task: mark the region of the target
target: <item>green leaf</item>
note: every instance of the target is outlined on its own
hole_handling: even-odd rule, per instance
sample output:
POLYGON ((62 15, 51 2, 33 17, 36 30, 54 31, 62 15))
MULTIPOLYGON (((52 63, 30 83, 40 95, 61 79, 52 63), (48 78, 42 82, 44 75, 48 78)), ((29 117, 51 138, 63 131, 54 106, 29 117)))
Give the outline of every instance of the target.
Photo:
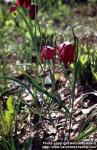
POLYGON ((15 77, 4 76, 2 77, 0 77, 1 78, 3 78, 14 81, 21 85, 23 87, 28 90, 28 91, 32 96, 34 98, 35 100, 35 98, 28 85, 27 85, 18 79, 14 78, 15 77))
POLYGON ((70 113, 68 107, 63 104, 59 98, 54 95, 52 94, 54 93, 50 93, 46 90, 41 87, 42 86, 36 85, 38 84, 34 82, 34 79, 27 74, 25 72, 25 75, 30 84, 32 84, 38 91, 43 93, 44 94, 48 97, 51 98, 54 102, 58 103, 61 108, 65 109, 66 113, 70 114, 68 113, 70 113))
POLYGON ((24 150, 31 150, 32 144, 32 138, 29 137, 27 140, 27 142, 25 144, 24 150))
POLYGON ((89 126, 88 124, 88 127, 75 138, 75 141, 81 141, 89 137, 89 136, 97 131, 97 127, 94 127, 92 122, 89 126))
POLYGON ((14 107, 14 100, 12 95, 10 96, 9 97, 7 101, 7 109, 10 113, 14 114, 14 110, 15 112, 14 107))
MULTIPOLYGON (((0 77, 3 78, 14 81, 21 85, 23 87, 28 90, 28 91, 31 95, 33 98, 33 100, 34 104, 36 99, 33 93, 31 92, 30 87, 18 79, 17 79, 13 77, 2 76, 4 77, 0 77)), ((30 108, 28 104, 24 102, 22 102, 26 105, 27 105, 32 112, 40 115, 45 115, 39 111, 35 108, 34 110, 34 108, 30 108)))
MULTIPOLYGON (((40 92, 44 93, 46 95, 57 103, 58 103, 61 108, 65 109, 66 113, 70 113, 68 107, 67 107, 62 103, 60 99, 56 97, 52 94, 51 94, 46 90, 41 87, 42 86, 37 85, 33 79, 34 78, 32 78, 27 74, 25 72, 25 76, 26 78, 29 82, 31 84, 40 92)), ((3 76, 2 78, 8 79, 16 82, 23 86, 26 90, 27 89, 34 99, 35 100, 36 99, 28 86, 24 83, 18 79, 11 77, 3 76)))
POLYGON ((1 109, 0 112, 0 135, 3 137, 7 137, 11 135, 13 131, 14 123, 13 125, 14 117, 15 113, 14 102, 13 96, 9 96, 9 98, 7 100, 7 110, 5 110, 5 111, 1 109))

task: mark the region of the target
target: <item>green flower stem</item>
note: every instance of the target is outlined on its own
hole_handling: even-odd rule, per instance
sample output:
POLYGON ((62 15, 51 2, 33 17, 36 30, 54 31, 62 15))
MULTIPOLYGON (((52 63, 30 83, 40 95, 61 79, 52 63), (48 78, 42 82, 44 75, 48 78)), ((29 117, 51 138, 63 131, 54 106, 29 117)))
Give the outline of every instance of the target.
MULTIPOLYGON (((74 78, 72 82, 72 86, 71 97, 72 98, 70 102, 71 109, 70 118, 69 131, 70 131, 72 122, 73 110, 74 105, 75 93, 76 83, 77 79, 78 65, 78 50, 79 52, 78 45, 78 39, 77 39, 73 29, 73 28, 72 26, 72 31, 74 40, 75 50, 75 54, 74 67, 74 72, 73 76, 74 78)), ((69 133, 69 138, 70 136, 70 132, 69 133)))

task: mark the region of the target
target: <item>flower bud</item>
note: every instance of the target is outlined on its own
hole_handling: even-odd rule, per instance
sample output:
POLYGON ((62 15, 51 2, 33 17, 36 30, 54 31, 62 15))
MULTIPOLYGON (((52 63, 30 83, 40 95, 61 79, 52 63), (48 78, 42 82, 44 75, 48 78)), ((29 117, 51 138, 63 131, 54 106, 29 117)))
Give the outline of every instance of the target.
POLYGON ((28 6, 28 14, 31 19, 35 19, 36 16, 38 12, 38 5, 37 5, 34 3, 32 3, 32 4, 28 6))

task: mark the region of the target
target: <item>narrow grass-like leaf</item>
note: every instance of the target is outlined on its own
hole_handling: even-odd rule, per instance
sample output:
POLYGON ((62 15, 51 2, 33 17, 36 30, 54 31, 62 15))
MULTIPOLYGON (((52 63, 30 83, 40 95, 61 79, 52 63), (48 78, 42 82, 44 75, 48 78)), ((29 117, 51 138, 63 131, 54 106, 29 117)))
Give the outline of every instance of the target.
POLYGON ((24 147, 24 150, 31 150, 32 144, 32 138, 29 137, 24 147))
POLYGON ((29 75, 25 74, 27 78, 27 79, 31 85, 32 84, 35 88, 36 87, 38 91, 43 93, 53 100, 57 103, 58 103, 60 107, 65 109, 68 114, 69 112, 69 111, 68 107, 65 106, 61 101, 61 100, 56 97, 52 94, 50 93, 46 90, 42 88, 38 85, 37 85, 33 79, 33 77, 32 79, 29 75))
POLYGON ((94 125, 90 125, 84 130, 86 131, 84 131, 75 138, 75 141, 81 141, 87 138, 92 134, 96 132, 97 132, 97 126, 95 127, 92 126, 94 125))
POLYGON ((13 77, 5 76, 1 77, 0 78, 3 78, 14 81, 19 84, 27 90, 28 90, 28 91, 31 95, 33 98, 34 100, 35 98, 29 87, 30 86, 26 86, 28 85, 24 83, 20 80, 13 77))
MULTIPOLYGON (((32 92, 31 91, 29 86, 28 86, 24 83, 18 79, 17 79, 13 77, 3 76, 5 77, 1 77, 1 78, 5 78, 9 80, 11 80, 19 84, 27 90, 28 90, 28 91, 31 95, 33 97, 33 101, 35 104, 35 99, 36 99, 32 92)), ((41 112, 36 109, 38 108, 34 109, 36 108, 31 108, 27 103, 23 101, 24 104, 28 106, 28 107, 32 112, 36 114, 43 115, 43 113, 41 113, 41 112)))

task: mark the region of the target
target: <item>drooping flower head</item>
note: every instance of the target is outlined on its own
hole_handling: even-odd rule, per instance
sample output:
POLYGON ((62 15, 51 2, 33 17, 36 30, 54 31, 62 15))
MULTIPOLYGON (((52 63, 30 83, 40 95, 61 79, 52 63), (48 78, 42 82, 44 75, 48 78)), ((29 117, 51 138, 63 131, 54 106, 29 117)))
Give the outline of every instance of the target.
POLYGON ((23 4, 24 0, 17 0, 16 3, 17 8, 19 6, 23 6, 23 4))
POLYGON ((52 47, 48 46, 44 46, 43 48, 42 46, 41 57, 43 62, 46 62, 44 61, 49 60, 53 58, 55 51, 56 50, 52 47))
POLYGON ((31 3, 31 0, 24 0, 23 7, 27 8, 31 3))
POLYGON ((71 63, 69 64, 73 63, 74 59, 74 53, 75 49, 74 45, 70 42, 65 42, 57 46, 57 48, 59 52, 60 60, 65 64, 71 63))
POLYGON ((26 8, 31 4, 31 0, 17 0, 16 2, 16 6, 19 7, 20 6, 26 8))
MULTIPOLYGON (((31 19, 35 19, 36 16, 38 12, 38 5, 35 3, 31 3, 31 0, 17 0, 16 3, 16 7, 21 7, 27 9, 28 13, 28 15, 30 18, 31 19)), ((10 13, 14 12, 15 11, 15 7, 13 7, 13 4, 10 9, 10 13)))
POLYGON ((15 5, 11 5, 10 8, 10 13, 14 13, 16 10, 16 6, 15 5))
POLYGON ((35 19, 36 16, 38 12, 38 5, 34 3, 32 3, 32 4, 28 6, 28 14, 31 19, 35 19))

